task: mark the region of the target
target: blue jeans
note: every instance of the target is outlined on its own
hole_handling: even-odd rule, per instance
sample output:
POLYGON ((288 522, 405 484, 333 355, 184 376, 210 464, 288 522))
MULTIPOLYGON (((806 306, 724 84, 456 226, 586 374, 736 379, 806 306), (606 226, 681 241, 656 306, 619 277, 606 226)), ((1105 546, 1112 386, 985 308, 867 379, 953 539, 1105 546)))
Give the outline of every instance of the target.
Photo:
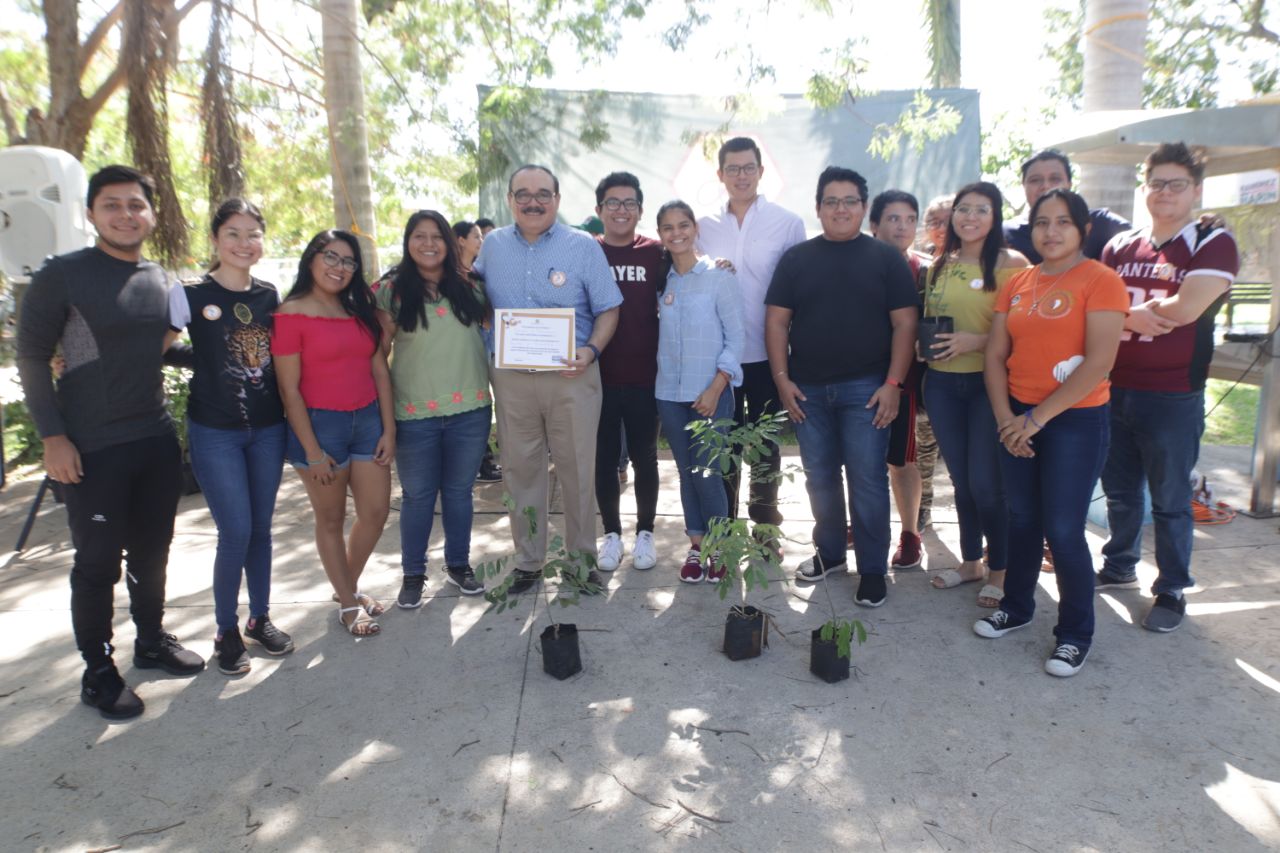
POLYGON ((1102 486, 1106 495, 1110 538, 1103 548, 1103 573, 1115 578, 1132 578, 1141 552, 1145 484, 1150 490, 1152 515, 1155 528, 1155 556, 1159 574, 1151 593, 1176 593, 1195 584, 1190 572, 1194 524, 1191 503, 1190 473, 1197 461, 1204 424, 1203 392, 1167 393, 1112 388, 1111 411, 1112 442, 1102 474, 1102 486))
MULTIPOLYGON (((1092 560, 1084 531, 1094 486, 1106 457, 1110 428, 1108 405, 1070 409, 1051 420, 1032 440, 1035 457, 1018 458, 1001 449, 1000 458, 1009 511, 1008 561, 1001 609, 1017 620, 1029 620, 1035 612, 1034 594, 1040 573, 1043 543, 1047 541, 1054 557, 1054 576, 1059 592, 1058 623, 1053 631, 1059 642, 1075 644, 1083 649, 1090 647, 1094 630, 1094 578, 1092 560)), ((1033 407, 1011 400, 1013 411, 1020 415, 1033 407)))
POLYGON ((403 573, 408 576, 420 576, 426 573, 427 549, 433 525, 437 495, 441 497, 442 518, 445 534, 445 562, 447 567, 468 566, 473 515, 473 485, 486 449, 490 430, 491 408, 485 407, 453 415, 396 421, 396 464, 403 493, 400 517, 401 556, 403 573))
POLYGON ((881 377, 868 377, 827 384, 798 384, 806 400, 799 404, 806 418, 795 427, 806 478, 806 486, 815 520, 813 537, 817 554, 826 566, 846 563, 846 507, 841 472, 847 476, 856 564, 859 574, 882 575, 887 573, 890 532, 889 492, 886 461, 890 431, 873 426, 874 410, 865 406, 882 384, 881 377))
POLYGON ((1008 517, 999 459, 1004 452, 999 442, 996 423, 985 387, 983 373, 952 373, 929 369, 924 380, 924 396, 936 439, 954 487, 954 499, 959 523, 961 554, 964 561, 980 561, 983 557, 983 537, 987 541, 989 566, 996 571, 1005 569, 1007 561, 1008 517))
POLYGON ((223 631, 238 627, 237 608, 242 570, 247 580, 250 616, 256 618, 269 613, 272 559, 272 519, 283 469, 287 429, 283 422, 264 428, 234 429, 210 428, 188 420, 187 435, 193 469, 218 531, 213 577, 216 624, 223 631))
MULTIPOLYGON (((692 433, 684 428, 687 424, 706 419, 694 410, 691 402, 677 402, 658 399, 657 406, 660 421, 678 468, 682 505, 687 536, 701 536, 707 534, 711 520, 728 516, 728 498, 722 476, 693 471, 696 466, 711 467, 707 454, 694 446, 692 433)), ((733 415, 734 396, 731 389, 725 389, 718 402, 712 420, 730 419, 733 415)), ((727 433, 727 428, 720 428, 721 433, 727 433)))

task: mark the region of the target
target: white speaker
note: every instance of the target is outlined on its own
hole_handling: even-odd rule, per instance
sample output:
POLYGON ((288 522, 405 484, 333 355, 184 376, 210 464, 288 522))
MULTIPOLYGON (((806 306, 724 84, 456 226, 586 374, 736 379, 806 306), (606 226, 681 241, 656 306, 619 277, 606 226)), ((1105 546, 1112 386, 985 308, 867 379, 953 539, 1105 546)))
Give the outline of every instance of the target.
POLYGON ((11 280, 26 281, 47 256, 76 250, 91 244, 95 233, 86 217, 85 198, 87 191, 87 177, 81 164, 70 154, 58 149, 36 146, 15 146, 0 149, 0 268, 11 280))

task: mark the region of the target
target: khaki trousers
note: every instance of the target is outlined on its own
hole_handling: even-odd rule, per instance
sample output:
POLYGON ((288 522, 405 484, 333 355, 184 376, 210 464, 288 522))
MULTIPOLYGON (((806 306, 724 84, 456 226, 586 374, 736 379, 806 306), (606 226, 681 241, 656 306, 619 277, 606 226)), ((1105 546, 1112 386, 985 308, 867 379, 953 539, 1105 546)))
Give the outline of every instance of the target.
POLYGON ((597 556, 594 480, 597 432, 602 396, 599 368, 594 362, 583 375, 570 379, 552 371, 532 373, 490 367, 490 380, 494 390, 499 440, 505 487, 514 504, 509 514, 516 551, 516 568, 527 571, 540 571, 546 558, 548 535, 549 469, 547 462, 548 449, 561 485, 565 520, 565 549, 597 556), (534 508, 536 527, 531 536, 526 507, 534 508))

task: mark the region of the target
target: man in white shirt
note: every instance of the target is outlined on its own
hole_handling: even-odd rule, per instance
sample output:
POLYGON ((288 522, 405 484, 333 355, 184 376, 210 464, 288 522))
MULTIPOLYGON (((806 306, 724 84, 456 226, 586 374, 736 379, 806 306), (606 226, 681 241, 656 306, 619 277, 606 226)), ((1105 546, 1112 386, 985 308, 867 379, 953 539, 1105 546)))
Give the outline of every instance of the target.
MULTIPOLYGON (((766 410, 773 413, 782 411, 765 349, 765 295, 780 257, 789 248, 807 239, 801 218, 766 199, 757 192, 763 172, 761 153, 755 141, 744 136, 727 139, 718 152, 719 169, 717 173, 730 197, 722 210, 698 220, 700 253, 732 261, 743 300, 745 343, 742 359, 743 383, 735 397, 735 420, 739 425, 758 418, 766 410)), ((751 466, 749 493, 749 517, 757 524, 780 524, 783 518, 777 507, 780 455, 776 445, 771 445, 769 454, 751 466)), ((740 476, 738 472, 726 477, 730 517, 736 519, 740 476)))

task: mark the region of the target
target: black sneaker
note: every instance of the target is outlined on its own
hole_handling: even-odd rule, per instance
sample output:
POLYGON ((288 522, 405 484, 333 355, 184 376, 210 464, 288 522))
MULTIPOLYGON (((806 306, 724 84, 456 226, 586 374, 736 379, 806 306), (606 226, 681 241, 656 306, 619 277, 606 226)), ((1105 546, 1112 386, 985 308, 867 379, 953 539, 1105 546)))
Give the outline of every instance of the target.
POLYGON ((276 627, 270 620, 266 614, 252 620, 252 626, 247 626, 243 637, 260 645, 267 653, 276 656, 288 654, 294 651, 294 644, 290 636, 276 627))
POLYGON ((1054 652, 1047 660, 1045 664, 1045 671, 1049 674, 1058 677, 1069 677, 1078 673, 1085 663, 1089 652, 1089 647, 1082 648, 1076 645, 1067 643, 1057 645, 1054 652))
POLYGON ((509 587, 507 591, 508 595, 512 595, 521 594, 533 588, 542 577, 542 573, 538 571, 529 571, 516 569, 513 573, 514 580, 509 587))
POLYGON ((987 638, 998 638, 1030 624, 1030 620, 1018 621, 1002 610, 998 610, 993 613, 975 622, 973 628, 974 632, 980 636, 987 638))
POLYGON ((229 676, 245 674, 249 672, 251 667, 250 659, 238 628, 231 628, 223 633, 221 639, 215 639, 214 649, 218 670, 222 673, 229 676))
POLYGON ((82 678, 81 698, 84 703, 97 709, 104 718, 111 720, 122 720, 134 718, 142 714, 145 706, 141 699, 124 682, 112 661, 108 659, 105 663, 86 670, 82 678))
POLYGON ((1117 578, 1108 574, 1104 571, 1098 571, 1095 575, 1095 590, 1138 589, 1140 585, 1136 573, 1124 578, 1117 578))
POLYGON ((885 603, 887 596, 887 585, 885 575, 873 574, 861 575, 859 585, 854 601, 857 605, 868 607, 878 607, 885 603))
POLYGON ((503 479, 503 474, 501 466, 492 460, 490 457, 486 456, 482 462, 477 475, 476 481, 482 483, 488 483, 501 482, 503 479))
POLYGON ((1178 628, 1184 618, 1186 603, 1184 598, 1161 593, 1157 595, 1152 607, 1142 622, 1142 626, 1148 630, 1163 633, 1171 632, 1178 628))
POLYGON ((402 585, 397 598, 397 606, 403 609, 416 609, 422 606, 422 591, 426 579, 425 575, 403 575, 402 585))
POLYGON ((478 581, 471 566, 467 565, 446 568, 447 582, 457 587, 463 595, 479 595, 485 591, 484 585, 478 581))
POLYGON ((141 641, 135 641, 135 652, 133 660, 135 667, 146 669, 160 668, 173 675, 188 676, 197 674, 205 669, 205 661, 197 654, 182 647, 173 634, 162 633, 152 646, 143 646, 141 641))
POLYGON ((848 571, 847 561, 841 561, 837 563, 827 563, 816 555, 801 562, 795 572, 795 578, 797 582, 807 582, 812 583, 822 581, 829 575, 837 573, 844 573, 848 571))

